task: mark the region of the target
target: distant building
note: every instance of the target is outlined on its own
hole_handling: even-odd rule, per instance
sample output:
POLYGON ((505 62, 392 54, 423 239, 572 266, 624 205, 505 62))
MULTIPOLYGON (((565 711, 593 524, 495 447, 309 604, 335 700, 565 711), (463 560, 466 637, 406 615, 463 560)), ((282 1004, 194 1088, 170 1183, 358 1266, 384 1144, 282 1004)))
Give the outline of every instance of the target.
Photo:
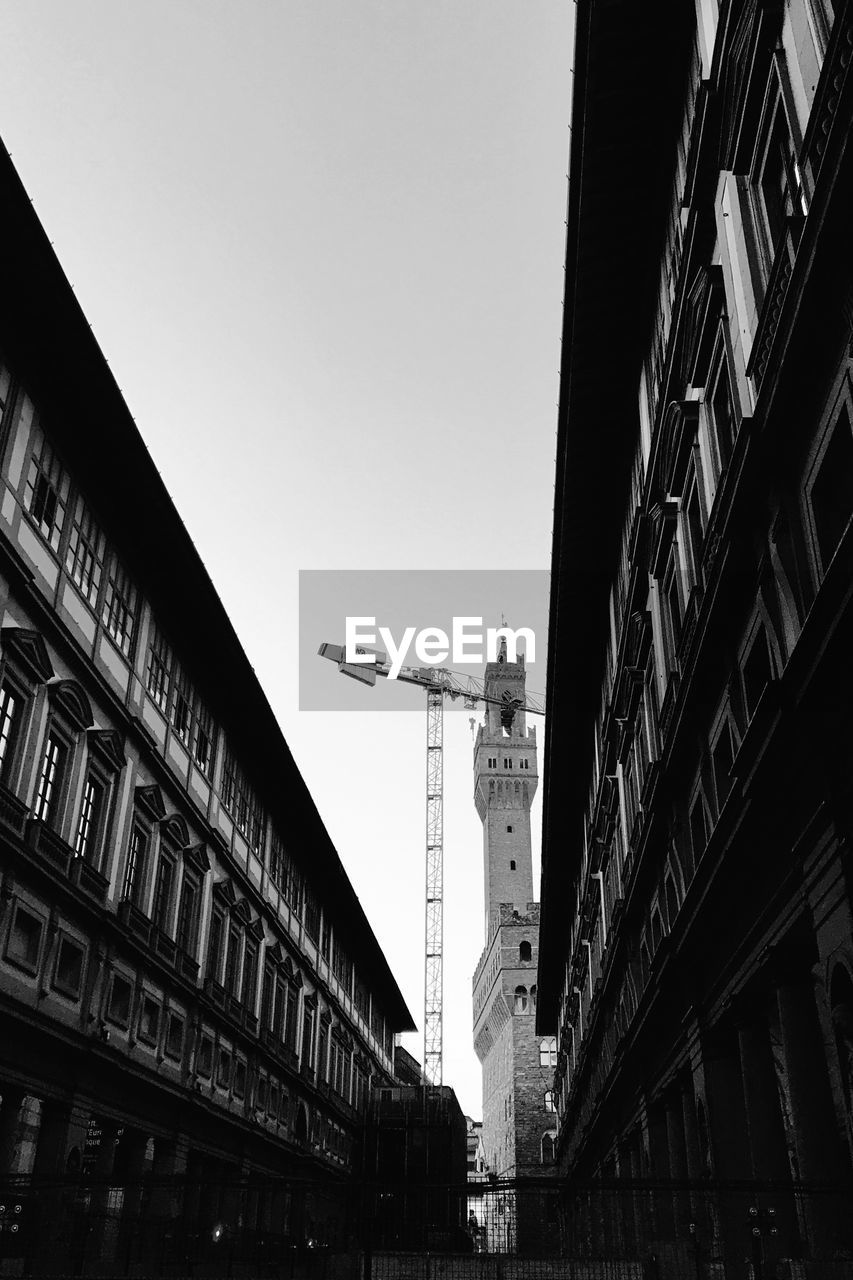
POLYGON ((422 1067, 415 1057, 402 1046, 397 1044, 394 1055, 394 1072, 395 1082, 404 1085, 418 1086, 425 1083, 422 1067))
POLYGON ((473 978, 474 1045, 483 1068, 483 1107, 482 1140, 488 1172, 501 1179, 552 1172, 556 1119, 553 1099, 554 1037, 536 1035, 535 1022, 539 919, 539 905, 534 903, 530 811, 538 780, 536 730, 527 728, 524 710, 508 711, 514 700, 524 701, 526 677, 524 662, 507 663, 505 645, 496 663, 487 664, 485 681, 488 698, 486 722, 478 731, 474 749, 475 803, 484 828, 484 869, 487 942, 473 978))
MULTIPOLYGON (((761 1223, 723 1202, 695 1229, 702 1248, 789 1274, 787 1259, 849 1250, 849 1224, 831 1218, 828 1201, 795 1199, 793 1182, 846 1184, 851 1175, 853 1024, 853 752, 849 741, 853 700, 853 273, 850 244, 853 215, 853 5, 833 0, 636 4, 578 2, 550 626, 538 1033, 557 1033, 558 1168, 571 1179, 618 1176, 777 1183, 777 1232, 761 1243, 761 1223)), ((662 1246, 689 1239, 691 1212, 667 1206, 655 1222, 662 1246)))
MULTIPOLYGON (((285 1185, 290 1176, 347 1179, 371 1088, 393 1081, 395 1033, 414 1028, 403 999, 235 632, 151 459, 5 150, 0 148, 3 253, 0 277, 0 1001, 0 1179, 23 1187, 94 1176, 112 1187, 99 1238, 87 1241, 108 1267, 111 1252, 159 1222, 177 1234, 221 1220, 229 1227, 329 1240, 342 1229, 333 1211, 285 1185), (141 1200, 141 1180, 187 1179, 141 1200)), ((39 1246, 47 1259, 58 1226, 46 1191, 36 1206, 39 1246)))
POLYGON ((467 1232, 466 1121, 453 1090, 446 1086, 421 1085, 377 1088, 370 1097, 365 1130, 363 1177, 368 1198, 361 1217, 369 1229, 368 1243, 375 1249, 422 1249, 454 1251, 471 1247, 467 1232))

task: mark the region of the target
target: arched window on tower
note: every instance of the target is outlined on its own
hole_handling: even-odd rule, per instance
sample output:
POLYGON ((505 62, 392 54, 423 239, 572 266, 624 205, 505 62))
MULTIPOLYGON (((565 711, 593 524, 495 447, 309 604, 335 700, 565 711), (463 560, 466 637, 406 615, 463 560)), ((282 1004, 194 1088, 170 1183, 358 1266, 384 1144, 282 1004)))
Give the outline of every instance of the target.
POLYGON ((520 1014, 528 1012, 528 996, 527 987, 520 985, 515 988, 514 1009, 514 1013, 520 1014))
POLYGON ((525 940, 520 943, 519 948, 519 961, 522 963, 530 962, 532 954, 530 942, 525 940))
POLYGON ((540 1066, 545 1067, 556 1067, 557 1061, 557 1056, 556 1037, 547 1037, 540 1041, 539 1049, 540 1061, 540 1066))
POLYGON ((532 1012, 536 1010, 537 994, 537 986, 534 984, 530 989, 530 996, 532 1012))

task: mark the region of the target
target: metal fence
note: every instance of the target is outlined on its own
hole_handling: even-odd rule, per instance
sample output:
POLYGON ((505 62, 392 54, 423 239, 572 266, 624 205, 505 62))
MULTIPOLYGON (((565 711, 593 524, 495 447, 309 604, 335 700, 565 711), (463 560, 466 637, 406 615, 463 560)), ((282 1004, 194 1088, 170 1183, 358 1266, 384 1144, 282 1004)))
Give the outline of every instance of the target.
POLYGON ((25 1178, 0 1187, 0 1276, 163 1277, 278 1277, 297 1280, 853 1280, 853 1188, 834 1186, 611 1183, 580 1184, 558 1180, 381 1186, 346 1180, 300 1181, 272 1178, 220 1181, 143 1179, 118 1186, 88 1178, 37 1183, 25 1178))

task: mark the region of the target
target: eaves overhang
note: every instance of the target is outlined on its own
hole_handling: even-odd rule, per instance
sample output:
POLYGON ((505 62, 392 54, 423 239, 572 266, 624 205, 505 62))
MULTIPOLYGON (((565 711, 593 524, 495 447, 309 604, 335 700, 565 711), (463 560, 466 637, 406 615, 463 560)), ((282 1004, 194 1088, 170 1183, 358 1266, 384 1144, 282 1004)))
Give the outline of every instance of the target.
POLYGON ((123 396, 4 145, 0 142, 0 347, 14 373, 37 404, 47 431, 61 453, 71 458, 75 476, 114 545, 180 652, 191 655, 191 677, 235 749, 272 817, 277 815, 291 838, 288 849, 297 864, 322 886, 323 900, 335 908, 337 926, 383 1004, 395 1031, 414 1030, 412 1017, 226 611, 144 443, 123 396))
POLYGON ((584 808, 590 783, 593 729, 599 701, 608 618, 608 593, 617 564, 638 424, 638 392, 642 361, 651 331, 668 202, 674 177, 675 151, 695 20, 693 4, 673 0, 640 6, 635 0, 577 0, 565 283, 549 627, 537 1025, 542 1034, 554 1031, 571 909, 570 896, 580 859, 584 808))

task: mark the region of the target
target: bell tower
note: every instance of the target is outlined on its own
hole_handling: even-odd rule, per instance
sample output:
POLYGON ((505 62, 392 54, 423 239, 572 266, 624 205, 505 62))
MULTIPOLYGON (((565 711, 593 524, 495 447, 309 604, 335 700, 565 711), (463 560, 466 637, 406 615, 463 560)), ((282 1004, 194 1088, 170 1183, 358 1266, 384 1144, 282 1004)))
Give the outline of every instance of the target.
MULTIPOLYGON (((483 1069, 483 1147, 488 1172, 502 1178, 553 1175, 552 1155, 556 1126, 551 1104, 553 1084, 552 1039, 536 1036, 535 1021, 539 923, 539 904, 534 901, 531 831, 531 807, 538 783, 536 731, 528 726, 525 712, 526 674, 524 659, 510 664, 503 644, 495 662, 487 664, 485 676, 486 720, 477 733, 474 751, 475 804, 483 826, 485 946, 474 973, 472 985, 474 1047, 483 1069)), ((536 1207, 511 1194, 506 1199, 498 1233, 488 1242, 491 1251, 538 1247, 546 1228, 536 1207)))
POLYGON ((534 899, 533 884, 530 811, 538 782, 535 728, 528 729, 524 710, 526 675, 523 654, 515 664, 507 662, 506 643, 502 641, 497 661, 486 666, 485 695, 494 701, 487 703, 486 723, 478 730, 474 752, 475 802, 484 830, 483 844, 486 932, 488 937, 498 921, 500 904, 508 904, 522 914, 534 899))

